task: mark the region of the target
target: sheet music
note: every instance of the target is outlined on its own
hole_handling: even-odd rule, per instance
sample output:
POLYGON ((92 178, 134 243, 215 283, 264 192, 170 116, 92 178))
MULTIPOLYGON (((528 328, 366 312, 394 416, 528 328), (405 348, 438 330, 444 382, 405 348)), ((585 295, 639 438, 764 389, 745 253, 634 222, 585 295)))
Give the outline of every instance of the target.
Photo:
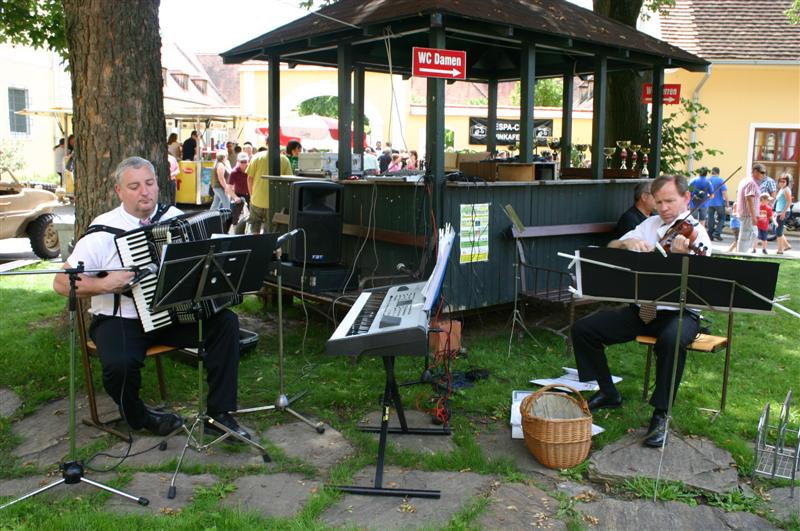
MULTIPOLYGON (((544 379, 533 379, 529 382, 540 386, 553 385, 559 385, 563 384, 573 388, 580 392, 591 391, 595 391, 599 390, 599 386, 595 380, 583 382, 580 382, 577 369, 566 367, 561 368, 566 372, 561 376, 556 378, 544 379)), ((612 375, 612 381, 615 385, 623 379, 621 377, 612 375)))
POLYGON ((425 301, 424 310, 429 313, 438 298, 452 247, 456 234, 449 222, 444 229, 439 229, 438 240, 438 252, 434 269, 426 283, 422 291, 425 301))

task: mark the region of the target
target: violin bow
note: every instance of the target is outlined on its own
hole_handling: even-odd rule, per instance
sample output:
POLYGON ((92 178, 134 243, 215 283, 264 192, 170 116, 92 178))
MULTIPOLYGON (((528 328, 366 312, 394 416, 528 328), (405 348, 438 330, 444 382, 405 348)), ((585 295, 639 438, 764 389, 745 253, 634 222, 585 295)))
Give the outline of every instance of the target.
POLYGON ((707 202, 735 175, 743 168, 740 166, 735 170, 715 189, 701 202, 692 209, 687 215, 682 218, 676 218, 672 224, 659 241, 661 245, 676 233, 680 224, 679 222, 684 220, 693 215, 707 202))

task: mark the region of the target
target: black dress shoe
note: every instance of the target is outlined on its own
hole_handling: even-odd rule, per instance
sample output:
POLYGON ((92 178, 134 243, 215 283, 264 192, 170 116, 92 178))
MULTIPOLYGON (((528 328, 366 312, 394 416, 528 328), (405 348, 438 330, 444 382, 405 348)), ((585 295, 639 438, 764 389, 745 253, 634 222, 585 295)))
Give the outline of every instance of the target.
POLYGON ((601 409, 612 409, 621 407, 622 403, 622 398, 618 391, 614 394, 606 394, 602 391, 597 391, 588 401, 588 406, 591 412, 601 409))
POLYGON ((651 419, 648 431, 643 442, 644 445, 652 447, 662 447, 667 437, 667 412, 655 411, 651 419))
MULTIPOLYGON (((219 428, 216 424, 221 424, 230 430, 247 439, 250 440, 252 439, 251 435, 239 425, 235 418, 226 412, 225 413, 209 414, 209 417, 214 420, 212 424, 208 419, 205 423, 205 428, 220 435, 226 433, 223 429, 219 428)), ((235 437, 229 437, 230 441, 241 441, 235 437)))
POLYGON ((183 421, 181 417, 175 413, 159 411, 147 408, 147 413, 143 427, 155 435, 160 436, 165 436, 170 434, 179 429, 183 426, 183 421))

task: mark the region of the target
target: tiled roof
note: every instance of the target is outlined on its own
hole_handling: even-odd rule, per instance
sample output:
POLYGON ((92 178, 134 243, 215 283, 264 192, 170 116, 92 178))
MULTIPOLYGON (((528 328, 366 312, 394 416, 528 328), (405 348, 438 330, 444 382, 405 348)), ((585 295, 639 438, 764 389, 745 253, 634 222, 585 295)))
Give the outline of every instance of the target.
POLYGON ((662 38, 671 44, 693 53, 707 60, 800 61, 800 25, 791 25, 784 13, 790 6, 793 0, 676 0, 676 4, 661 21, 662 38))

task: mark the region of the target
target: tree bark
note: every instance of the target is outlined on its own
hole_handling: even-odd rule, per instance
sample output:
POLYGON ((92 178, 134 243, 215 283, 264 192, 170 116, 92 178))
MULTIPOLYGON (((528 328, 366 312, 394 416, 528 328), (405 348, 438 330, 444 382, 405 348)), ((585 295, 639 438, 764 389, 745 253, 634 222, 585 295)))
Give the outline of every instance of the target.
POLYGON ((64 0, 66 38, 71 70, 74 130, 76 139, 75 163, 76 234, 81 235, 95 217, 119 204, 114 188, 114 171, 117 164, 127 156, 139 156, 151 161, 156 169, 162 201, 169 199, 167 152, 165 148, 165 126, 161 66, 161 45, 158 16, 160 0, 129 0, 119 5, 102 0, 64 0))
MULTIPOLYGON (((642 84, 649 81, 650 73, 642 77, 641 72, 633 70, 627 70, 609 73, 608 77, 607 90, 606 124, 605 133, 608 146, 613 146, 616 140, 631 140, 632 144, 648 145, 648 124, 646 107, 641 100, 642 84)), ((643 0, 593 0, 594 12, 635 28, 643 4, 643 0)))

